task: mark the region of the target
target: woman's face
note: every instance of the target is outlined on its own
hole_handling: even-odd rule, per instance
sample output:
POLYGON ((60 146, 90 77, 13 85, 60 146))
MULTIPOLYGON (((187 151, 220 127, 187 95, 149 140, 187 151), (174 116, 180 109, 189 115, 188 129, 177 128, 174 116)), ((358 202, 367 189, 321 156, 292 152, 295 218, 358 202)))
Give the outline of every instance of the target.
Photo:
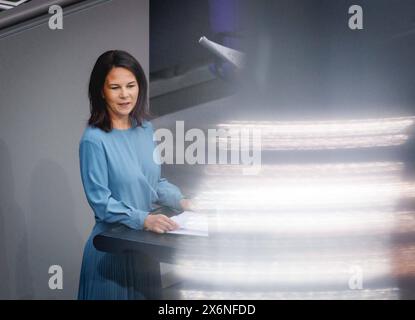
POLYGON ((107 75, 102 92, 107 105, 107 109, 112 120, 117 119, 123 119, 127 118, 135 106, 136 105, 139 93, 139 89, 136 77, 132 72, 125 68, 119 67, 114 67, 107 75))

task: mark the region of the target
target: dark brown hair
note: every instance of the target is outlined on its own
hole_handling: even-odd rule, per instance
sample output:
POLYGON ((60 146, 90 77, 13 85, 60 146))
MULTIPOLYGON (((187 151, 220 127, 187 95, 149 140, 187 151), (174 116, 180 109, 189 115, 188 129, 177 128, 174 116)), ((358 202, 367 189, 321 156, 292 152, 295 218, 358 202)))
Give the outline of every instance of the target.
POLYGON ((114 67, 119 67, 126 68, 134 74, 139 87, 139 95, 135 106, 129 115, 132 125, 141 126, 144 120, 149 117, 149 113, 147 109, 147 99, 148 83, 144 72, 138 61, 131 55, 125 51, 117 50, 112 50, 104 53, 98 58, 91 73, 89 85, 90 117, 88 121, 88 125, 102 129, 106 132, 110 132, 112 129, 112 125, 106 102, 102 95, 102 92, 105 81, 108 74, 114 67))

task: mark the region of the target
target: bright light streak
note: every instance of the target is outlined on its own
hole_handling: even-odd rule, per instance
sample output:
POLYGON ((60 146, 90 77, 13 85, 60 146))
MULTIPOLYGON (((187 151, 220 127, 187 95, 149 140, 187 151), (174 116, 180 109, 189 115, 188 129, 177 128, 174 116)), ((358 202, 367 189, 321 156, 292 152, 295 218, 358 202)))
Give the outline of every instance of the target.
POLYGON ((253 261, 243 257, 239 260, 233 261, 198 261, 178 262, 177 273, 181 279, 202 284, 212 284, 225 286, 262 287, 284 287, 322 285, 333 285, 347 287, 351 276, 351 267, 358 266, 362 271, 362 276, 366 283, 390 273, 390 260, 384 257, 383 251, 369 253, 364 257, 349 256, 345 254, 339 257, 321 254, 317 254, 313 257, 306 253, 303 257, 284 257, 274 262, 267 259, 253 261))
MULTIPOLYGON (((351 177, 349 176, 375 175, 380 176, 393 175, 393 177, 401 177, 401 173, 404 167, 403 162, 386 162, 337 163, 335 164, 311 164, 293 165, 289 164, 273 165, 262 164, 260 173, 262 178, 275 177, 279 178, 284 177, 301 177, 305 175, 308 177, 334 176, 351 177)), ((238 165, 209 165, 205 167, 204 172, 209 175, 216 175, 224 178, 235 179, 235 176, 240 176, 246 166, 238 165)))
POLYGON ((230 185, 217 187, 216 190, 207 190, 201 193, 196 197, 199 207, 203 209, 222 208, 229 210, 255 210, 259 211, 264 210, 300 210, 333 209, 340 208, 345 209, 391 207, 397 204, 398 201, 403 198, 411 198, 415 197, 415 183, 367 183, 364 181, 353 183, 328 183, 316 181, 315 183, 292 184, 288 185, 284 183, 267 186, 262 183, 254 186, 246 186, 235 183, 230 185))
MULTIPOLYGON (((228 130, 246 130, 259 129, 261 132, 261 144, 262 150, 316 150, 339 149, 365 148, 395 146, 404 144, 408 139, 408 130, 414 123, 414 117, 401 117, 397 118, 369 119, 362 120, 324 121, 234 121, 218 124, 218 127, 228 130)), ((221 143, 220 146, 224 146, 224 144, 228 140, 225 136, 218 139, 221 143)), ((240 137, 234 137, 234 141, 235 145, 240 145, 240 137)), ((258 141, 253 141, 251 136, 251 143, 258 143, 258 141)))
POLYGON ((195 299, 196 300, 277 300, 282 300, 286 299, 291 300, 343 300, 357 300, 361 299, 366 300, 394 300, 399 299, 399 288, 387 288, 383 289, 360 290, 318 291, 269 291, 257 292, 253 290, 247 291, 214 291, 188 290, 184 289, 179 291, 181 298, 187 300, 195 299))
POLYGON ((402 199, 415 197, 415 183, 402 181, 403 163, 399 162, 366 162, 368 163, 329 164, 321 165, 315 164, 262 166, 259 175, 251 176, 244 176, 239 174, 243 168, 236 166, 206 166, 208 175, 199 187, 200 191, 196 197, 200 209, 216 208, 226 210, 239 210, 260 212, 265 210, 272 211, 295 211, 332 209, 337 211, 357 209, 364 210, 384 208, 391 209, 402 199))

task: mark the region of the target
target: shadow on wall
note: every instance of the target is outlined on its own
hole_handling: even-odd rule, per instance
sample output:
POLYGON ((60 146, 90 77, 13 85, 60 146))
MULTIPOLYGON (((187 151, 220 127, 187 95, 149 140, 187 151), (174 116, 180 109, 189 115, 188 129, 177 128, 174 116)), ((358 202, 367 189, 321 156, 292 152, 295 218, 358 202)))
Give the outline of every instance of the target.
POLYGON ((31 203, 30 222, 31 269, 35 279, 36 298, 59 299, 75 299, 77 294, 83 242, 81 235, 76 226, 74 212, 74 197, 64 168, 54 161, 45 159, 38 162, 33 171, 30 183, 30 199, 31 203), (58 265, 62 267, 63 273, 63 288, 53 290, 49 288, 49 280, 52 275, 48 273, 51 265, 58 265))
POLYGON ((24 213, 15 200, 15 194, 12 162, 9 149, 4 141, 0 140, 0 238, 0 299, 33 299, 33 281, 28 259, 28 239, 26 219, 24 213))

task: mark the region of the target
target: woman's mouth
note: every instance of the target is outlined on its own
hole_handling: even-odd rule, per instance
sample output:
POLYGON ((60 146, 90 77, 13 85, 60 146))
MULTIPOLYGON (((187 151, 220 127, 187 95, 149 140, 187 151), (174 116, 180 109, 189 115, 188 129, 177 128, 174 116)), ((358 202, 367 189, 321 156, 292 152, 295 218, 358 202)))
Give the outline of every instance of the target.
POLYGON ((130 106, 130 102, 126 102, 124 103, 119 103, 118 105, 121 107, 129 107, 130 106))

